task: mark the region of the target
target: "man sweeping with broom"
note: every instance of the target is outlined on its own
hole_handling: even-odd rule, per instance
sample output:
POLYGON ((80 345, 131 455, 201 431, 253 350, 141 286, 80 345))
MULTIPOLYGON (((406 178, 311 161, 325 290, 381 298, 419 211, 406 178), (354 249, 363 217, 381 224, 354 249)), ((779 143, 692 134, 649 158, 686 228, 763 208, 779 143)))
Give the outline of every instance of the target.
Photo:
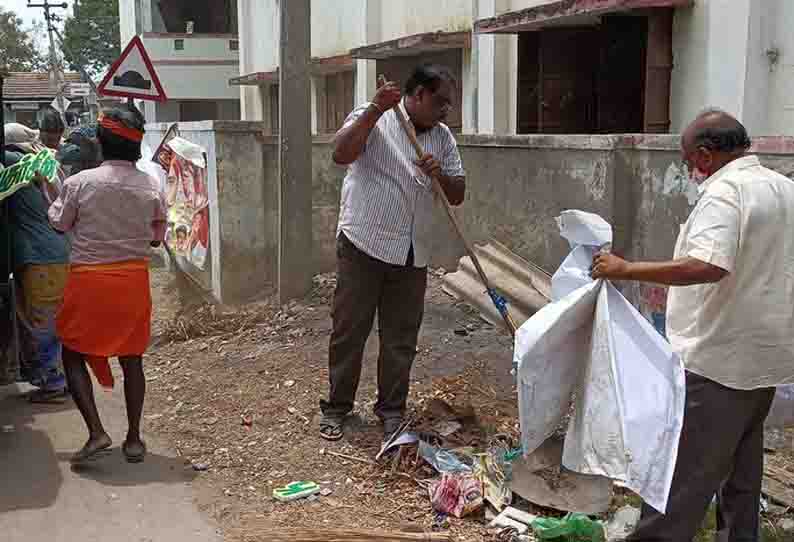
POLYGON ((383 84, 372 101, 353 110, 337 134, 333 159, 337 164, 350 166, 343 185, 337 236, 338 280, 333 307, 333 327, 329 350, 330 391, 328 400, 321 402, 320 436, 333 441, 342 439, 344 419, 353 409, 361 372, 364 348, 377 312, 380 343, 378 363, 378 398, 374 412, 383 423, 386 439, 402 426, 409 391, 410 377, 423 315, 434 210, 432 178, 436 176, 451 205, 461 205, 465 195, 465 174, 454 137, 444 121, 452 107, 457 83, 449 70, 442 66, 425 65, 416 69, 406 84, 404 97, 396 83, 383 84), (398 106, 411 122, 426 153, 420 160, 413 161, 414 150, 395 112, 398 106))

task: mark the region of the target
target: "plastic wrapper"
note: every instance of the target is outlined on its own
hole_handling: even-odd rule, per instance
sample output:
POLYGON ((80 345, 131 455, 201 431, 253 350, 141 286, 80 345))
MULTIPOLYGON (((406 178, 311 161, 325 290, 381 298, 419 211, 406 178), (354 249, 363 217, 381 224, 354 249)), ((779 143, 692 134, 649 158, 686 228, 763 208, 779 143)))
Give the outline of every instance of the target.
POLYGON ((549 540, 563 542, 603 542, 605 538, 604 528, 601 523, 581 514, 569 514, 562 518, 538 518, 532 522, 532 529, 540 540, 549 540))
POLYGON ((441 479, 432 483, 429 490, 431 503, 434 511, 438 513, 451 515, 457 518, 461 518, 477 511, 483 506, 483 492, 481 483, 473 476, 468 474, 444 474, 441 479))
POLYGON ((450 451, 434 447, 421 440, 419 446, 419 453, 421 457, 439 473, 472 473, 472 467, 464 462, 462 457, 450 451))

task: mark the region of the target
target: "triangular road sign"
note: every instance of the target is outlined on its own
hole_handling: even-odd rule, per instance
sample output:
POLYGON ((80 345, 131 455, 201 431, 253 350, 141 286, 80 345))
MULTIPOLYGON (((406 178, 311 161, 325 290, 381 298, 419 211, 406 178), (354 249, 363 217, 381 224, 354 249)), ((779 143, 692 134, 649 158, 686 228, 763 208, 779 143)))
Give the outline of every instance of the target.
POLYGON ((60 109, 58 97, 57 99, 56 97, 50 105, 51 107, 63 115, 67 111, 71 104, 69 100, 65 98, 62 98, 63 102, 63 110, 60 109))
POLYGON ((135 36, 126 47, 119 58, 112 66, 102 82, 97 89, 100 95, 131 98, 162 102, 166 101, 167 97, 158 78, 150 59, 139 36, 135 36))

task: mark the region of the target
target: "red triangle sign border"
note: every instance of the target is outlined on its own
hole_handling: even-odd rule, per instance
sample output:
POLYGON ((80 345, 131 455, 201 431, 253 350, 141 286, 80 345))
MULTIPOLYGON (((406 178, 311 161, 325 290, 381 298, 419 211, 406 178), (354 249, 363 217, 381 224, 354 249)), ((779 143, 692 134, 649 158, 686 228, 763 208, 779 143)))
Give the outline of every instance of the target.
POLYGON ((147 100, 161 102, 166 102, 168 99, 155 70, 152 62, 139 36, 135 35, 121 54, 108 71, 105 77, 97 89, 100 95, 147 100), (134 48, 138 48, 145 66, 148 71, 157 92, 157 96, 112 90, 106 88, 116 74, 122 64, 130 54, 134 48))

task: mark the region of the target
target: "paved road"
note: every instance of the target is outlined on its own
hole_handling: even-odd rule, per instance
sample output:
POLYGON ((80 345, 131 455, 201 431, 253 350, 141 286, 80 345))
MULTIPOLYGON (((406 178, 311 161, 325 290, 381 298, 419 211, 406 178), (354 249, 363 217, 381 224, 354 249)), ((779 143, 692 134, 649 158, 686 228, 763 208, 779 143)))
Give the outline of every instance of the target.
POLYGON ((194 505, 190 483, 195 474, 177 457, 147 437, 150 454, 143 465, 130 465, 125 462, 118 447, 126 431, 123 397, 118 389, 113 393, 98 391, 97 399, 106 427, 115 441, 113 454, 80 471, 73 471, 68 462, 70 455, 83 444, 86 436, 79 414, 70 402, 62 406, 32 405, 20 398, 21 387, 0 388, 0 534, 0 539, 9 542, 221 542, 216 529, 205 520, 194 505))

